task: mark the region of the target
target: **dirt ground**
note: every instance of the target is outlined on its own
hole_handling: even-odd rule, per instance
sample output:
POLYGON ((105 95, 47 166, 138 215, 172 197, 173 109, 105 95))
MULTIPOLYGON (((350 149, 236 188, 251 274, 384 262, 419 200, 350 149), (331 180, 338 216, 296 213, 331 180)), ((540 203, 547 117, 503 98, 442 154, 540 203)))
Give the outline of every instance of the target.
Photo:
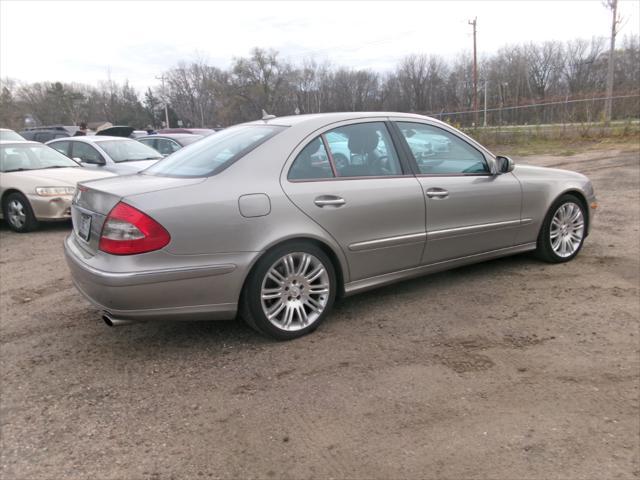
POLYGON ((525 254, 401 283, 342 301, 317 332, 294 342, 276 343, 260 337, 238 322, 146 323, 110 329, 101 322, 97 312, 73 289, 60 245, 70 225, 53 225, 27 235, 17 235, 0 226, 1 406, 1 478, 6 479, 82 479, 293 478, 583 479, 640 478, 640 197, 640 152, 601 149, 569 157, 528 157, 522 162, 573 169, 591 176, 601 205, 593 231, 576 261, 556 266, 541 263, 525 254))

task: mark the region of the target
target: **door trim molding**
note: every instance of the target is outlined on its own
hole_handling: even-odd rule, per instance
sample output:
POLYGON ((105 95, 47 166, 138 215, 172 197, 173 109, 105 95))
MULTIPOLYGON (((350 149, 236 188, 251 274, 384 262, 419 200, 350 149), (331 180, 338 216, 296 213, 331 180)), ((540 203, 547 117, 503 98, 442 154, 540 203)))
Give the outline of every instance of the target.
POLYGON ((493 230, 498 230, 515 227, 528 224, 532 222, 532 219, 523 219, 517 220, 496 222, 476 225, 437 230, 427 232, 427 240, 437 240, 445 238, 453 237, 472 234, 485 232, 493 230))
POLYGON ((427 235, 424 231, 420 233, 408 234, 367 241, 353 243, 348 246, 350 251, 358 251, 369 250, 388 247, 422 242, 426 239, 427 235))

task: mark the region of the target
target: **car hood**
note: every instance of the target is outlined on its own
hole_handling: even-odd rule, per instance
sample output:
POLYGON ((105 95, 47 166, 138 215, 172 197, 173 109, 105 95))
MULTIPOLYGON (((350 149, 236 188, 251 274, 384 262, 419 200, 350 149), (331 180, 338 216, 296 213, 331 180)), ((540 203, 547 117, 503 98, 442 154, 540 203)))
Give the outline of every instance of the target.
POLYGON ((544 167, 517 163, 514 168, 514 172, 516 175, 520 174, 529 176, 539 176, 558 178, 569 178, 579 180, 589 180, 586 176, 577 172, 555 168, 544 167))
MULTIPOLYGON (((40 186, 74 186, 79 182, 105 178, 114 176, 114 174, 109 172, 102 172, 80 167, 46 169, 5 173, 7 179, 14 179, 17 181, 29 181, 40 184, 40 186)), ((10 185, 11 180, 5 182, 10 185)))

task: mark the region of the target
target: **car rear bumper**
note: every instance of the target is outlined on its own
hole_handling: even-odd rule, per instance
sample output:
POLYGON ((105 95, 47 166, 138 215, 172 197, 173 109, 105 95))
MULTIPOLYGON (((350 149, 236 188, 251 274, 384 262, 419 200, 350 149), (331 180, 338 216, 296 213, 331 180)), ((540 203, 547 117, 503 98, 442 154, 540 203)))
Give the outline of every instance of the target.
MULTIPOLYGON (((237 305, 244 278, 257 253, 225 254, 220 263, 129 271, 108 271, 95 265, 95 257, 90 256, 78 246, 72 233, 64 242, 65 258, 70 269, 74 285, 89 301, 114 318, 121 320, 222 320, 235 318, 237 311, 237 305)), ((112 257, 112 263, 116 264, 124 257, 112 257)))

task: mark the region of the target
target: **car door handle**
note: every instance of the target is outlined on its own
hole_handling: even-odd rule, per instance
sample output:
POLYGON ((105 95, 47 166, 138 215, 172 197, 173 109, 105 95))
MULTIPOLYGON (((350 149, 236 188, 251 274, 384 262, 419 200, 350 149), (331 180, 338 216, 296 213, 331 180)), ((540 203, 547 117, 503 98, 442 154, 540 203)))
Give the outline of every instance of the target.
POLYGON ((429 198, 444 198, 448 197, 449 193, 447 190, 439 188, 434 188, 426 191, 426 196, 429 198))
POLYGON ((339 207, 347 203, 343 198, 336 196, 332 196, 328 195, 324 196, 317 197, 314 201, 315 205, 321 208, 327 206, 339 207))

